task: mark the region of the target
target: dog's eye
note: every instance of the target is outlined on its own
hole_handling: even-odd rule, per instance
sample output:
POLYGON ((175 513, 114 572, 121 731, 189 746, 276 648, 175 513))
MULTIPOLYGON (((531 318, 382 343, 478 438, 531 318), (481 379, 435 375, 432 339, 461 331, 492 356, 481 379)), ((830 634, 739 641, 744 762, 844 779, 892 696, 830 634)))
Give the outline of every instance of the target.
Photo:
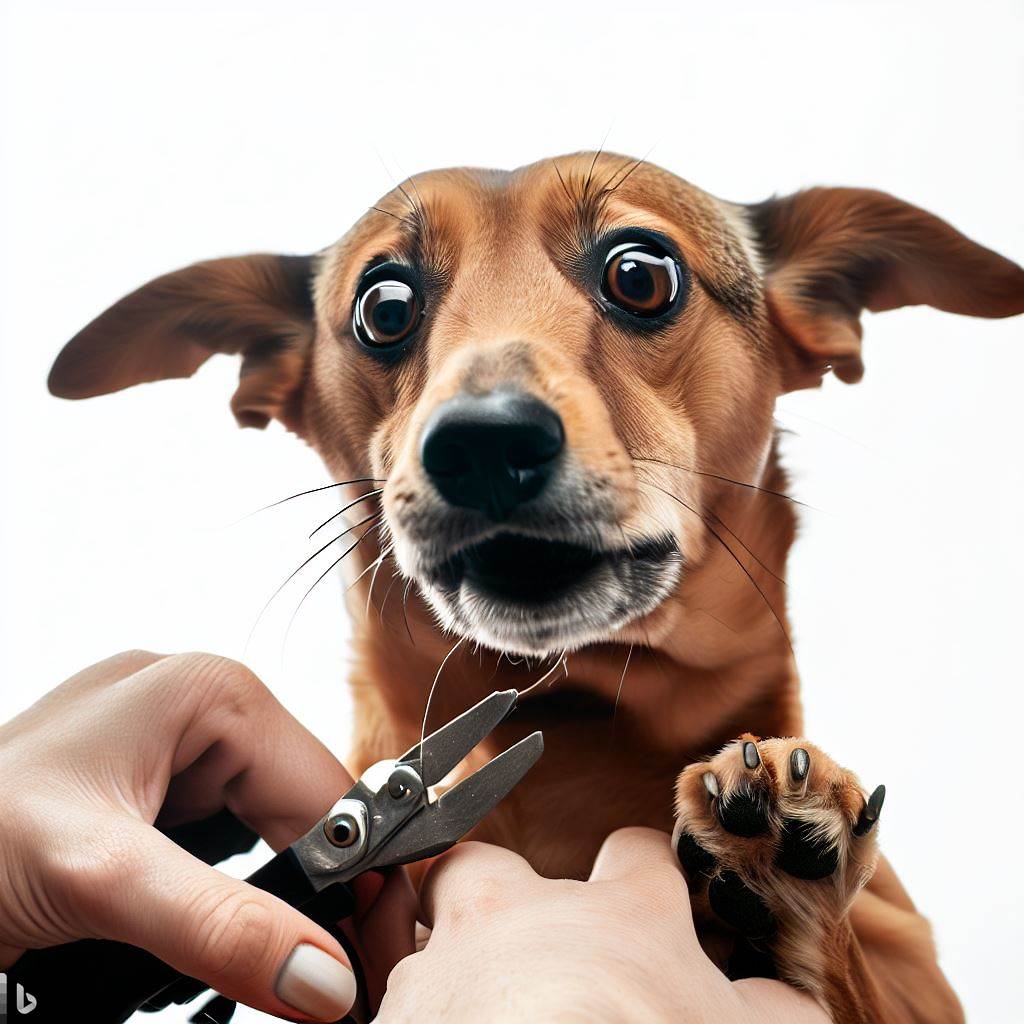
POLYGON ((421 304, 413 288, 405 282, 396 280, 384 280, 371 284, 357 299, 353 316, 353 329, 358 339, 365 345, 375 348, 387 348, 398 344, 411 335, 418 325, 422 314, 421 304))
POLYGON ((642 318, 654 318, 666 313, 672 306, 680 290, 680 269, 675 259, 655 245, 648 243, 626 243, 612 247, 606 258, 602 290, 608 300, 627 312, 642 318))

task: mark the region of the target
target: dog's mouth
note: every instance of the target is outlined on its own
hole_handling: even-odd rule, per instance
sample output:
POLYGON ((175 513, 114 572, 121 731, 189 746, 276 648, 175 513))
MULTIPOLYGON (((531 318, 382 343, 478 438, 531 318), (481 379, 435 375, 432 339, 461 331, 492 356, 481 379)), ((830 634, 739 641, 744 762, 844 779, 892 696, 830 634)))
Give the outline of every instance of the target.
POLYGON ((614 549, 602 549, 569 541, 502 531, 482 541, 456 550, 426 575, 426 594, 448 625, 491 646, 524 654, 552 653, 609 637, 619 626, 648 612, 668 595, 678 576, 681 555, 673 537, 666 534, 614 549))
POLYGON ((454 589, 465 581, 475 590, 510 602, 536 604, 554 600, 582 582, 605 557, 604 553, 571 543, 507 533, 503 533, 457 552, 439 569, 439 580, 447 589, 454 589))

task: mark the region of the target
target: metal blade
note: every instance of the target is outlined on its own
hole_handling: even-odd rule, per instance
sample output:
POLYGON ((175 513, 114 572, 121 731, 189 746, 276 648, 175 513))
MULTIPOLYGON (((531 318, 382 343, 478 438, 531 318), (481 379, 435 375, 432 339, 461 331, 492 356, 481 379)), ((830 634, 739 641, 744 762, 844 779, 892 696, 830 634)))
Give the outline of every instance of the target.
POLYGON ((398 759, 399 763, 414 763, 421 758, 419 769, 424 786, 429 787, 437 784, 486 736, 509 714, 516 702, 518 691, 511 689, 504 691, 496 691, 427 737, 398 759))
POLYGON ((417 814, 413 819, 379 850, 372 866, 397 865, 437 855, 452 846, 487 816, 490 812, 522 779, 543 753, 544 746, 542 733, 538 731, 526 737, 496 757, 417 814))

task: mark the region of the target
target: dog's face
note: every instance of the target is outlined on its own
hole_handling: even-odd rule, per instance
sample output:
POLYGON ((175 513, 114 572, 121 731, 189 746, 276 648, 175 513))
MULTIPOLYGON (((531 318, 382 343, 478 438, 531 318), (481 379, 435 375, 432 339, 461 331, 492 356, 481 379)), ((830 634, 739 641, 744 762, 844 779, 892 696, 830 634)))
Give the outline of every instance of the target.
POLYGON ((311 441, 338 479, 379 477, 387 537, 401 571, 414 580, 446 628, 496 649, 525 654, 552 653, 611 638, 638 640, 672 629, 681 582, 706 553, 717 501, 729 481, 757 482, 770 451, 773 401, 782 390, 816 384, 830 368, 846 381, 859 377, 859 312, 918 302, 986 316, 1020 312, 1024 298, 1021 269, 972 243, 930 215, 884 195, 860 190, 817 190, 747 208, 720 201, 658 167, 613 156, 584 154, 538 163, 512 173, 460 170, 423 174, 386 196, 340 241, 314 258, 252 257, 196 265, 147 285, 108 311, 68 344, 50 379, 55 392, 77 397, 193 371, 213 350, 243 353, 242 380, 233 404, 241 423, 262 425, 273 415, 311 441))
POLYGON ((659 458, 750 479, 769 442, 775 371, 766 349, 760 286, 752 247, 730 209, 665 172, 618 158, 586 158, 540 163, 515 173, 460 171, 425 174, 370 212, 325 258, 316 287, 318 324, 303 412, 305 430, 336 473, 357 474, 362 466, 385 480, 382 503, 397 563, 418 585, 446 627, 494 648, 528 654, 548 653, 611 637, 661 605, 704 544, 702 477, 678 471, 669 497, 659 458))

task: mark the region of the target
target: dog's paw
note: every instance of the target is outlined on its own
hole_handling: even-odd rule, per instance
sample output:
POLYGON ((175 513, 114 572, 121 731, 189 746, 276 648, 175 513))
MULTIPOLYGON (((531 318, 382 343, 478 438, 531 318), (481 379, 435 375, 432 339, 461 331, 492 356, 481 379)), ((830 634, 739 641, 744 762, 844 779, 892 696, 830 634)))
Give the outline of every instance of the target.
POLYGON ((679 775, 676 788, 677 823, 673 843, 686 874, 696 918, 723 924, 737 937, 726 967, 732 977, 773 973, 811 991, 828 1003, 835 977, 850 932, 846 917, 852 900, 871 875, 877 858, 875 828, 885 791, 881 785, 866 799, 856 777, 804 739, 758 739, 746 735, 706 762, 691 764, 679 775))

